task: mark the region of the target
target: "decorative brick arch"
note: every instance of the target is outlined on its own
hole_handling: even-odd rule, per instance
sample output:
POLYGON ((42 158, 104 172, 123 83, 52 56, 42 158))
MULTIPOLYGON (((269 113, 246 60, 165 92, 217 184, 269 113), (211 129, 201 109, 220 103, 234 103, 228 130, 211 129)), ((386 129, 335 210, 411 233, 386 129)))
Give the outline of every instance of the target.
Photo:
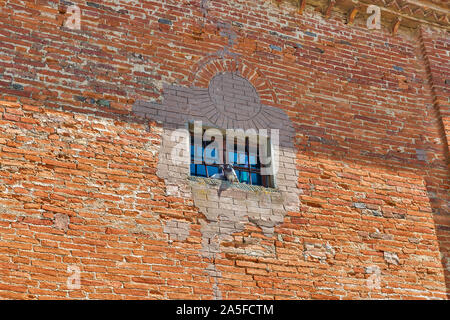
POLYGON ((254 86, 260 98, 262 104, 273 106, 278 106, 279 102, 275 91, 271 83, 259 69, 251 64, 235 57, 225 58, 218 56, 210 56, 202 59, 194 65, 193 69, 189 78, 189 81, 193 87, 202 88, 208 88, 209 84, 213 77, 220 73, 227 72, 236 73, 245 78, 254 86))

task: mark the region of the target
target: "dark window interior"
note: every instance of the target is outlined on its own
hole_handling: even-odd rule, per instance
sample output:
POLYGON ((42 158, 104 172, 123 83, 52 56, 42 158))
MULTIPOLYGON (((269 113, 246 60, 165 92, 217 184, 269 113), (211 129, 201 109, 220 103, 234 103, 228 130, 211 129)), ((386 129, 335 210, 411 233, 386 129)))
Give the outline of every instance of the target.
MULTIPOLYGON (((259 154, 259 146, 256 154, 249 152, 249 138, 246 136, 245 143, 245 147, 239 149, 237 143, 237 139, 235 139, 234 150, 227 150, 226 139, 225 135, 223 135, 223 151, 221 155, 216 155, 216 149, 212 149, 210 154, 204 152, 208 145, 214 141, 215 137, 212 137, 212 141, 202 141, 201 145, 197 146, 197 155, 200 155, 201 159, 199 158, 194 161, 196 155, 195 151, 194 136, 193 129, 190 133, 191 162, 190 169, 191 176, 210 177, 217 173, 221 173, 220 164, 222 163, 226 163, 226 154, 229 158, 229 161, 232 165, 240 182, 245 184, 269 187, 273 187, 273 176, 261 175, 261 166, 259 154), (205 162, 205 157, 207 158, 205 162)), ((260 139, 263 137, 257 137, 260 139)))

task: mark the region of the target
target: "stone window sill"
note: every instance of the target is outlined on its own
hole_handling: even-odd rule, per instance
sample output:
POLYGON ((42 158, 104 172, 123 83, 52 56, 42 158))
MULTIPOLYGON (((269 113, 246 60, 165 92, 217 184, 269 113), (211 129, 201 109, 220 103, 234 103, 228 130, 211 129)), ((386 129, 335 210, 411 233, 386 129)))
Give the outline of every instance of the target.
POLYGON ((254 192, 259 193, 257 192, 266 193, 277 193, 281 192, 278 189, 274 188, 269 188, 261 186, 251 185, 246 184, 242 183, 231 183, 226 181, 215 179, 201 177, 195 176, 190 176, 189 175, 188 180, 195 182, 199 184, 214 186, 218 186, 222 184, 220 183, 225 183, 229 184, 229 187, 234 189, 238 189, 238 190, 254 192))

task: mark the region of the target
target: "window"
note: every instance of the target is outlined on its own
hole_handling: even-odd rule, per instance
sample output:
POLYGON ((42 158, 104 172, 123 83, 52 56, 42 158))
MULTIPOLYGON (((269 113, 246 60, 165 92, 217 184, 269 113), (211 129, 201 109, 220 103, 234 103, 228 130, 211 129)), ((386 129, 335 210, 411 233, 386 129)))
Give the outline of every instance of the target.
POLYGON ((217 129, 213 129, 216 134, 207 133, 208 128, 201 128, 200 134, 196 142, 193 125, 190 125, 190 154, 191 158, 190 173, 193 176, 206 177, 212 177, 214 174, 221 173, 221 164, 232 164, 240 183, 268 187, 273 187, 273 176, 262 174, 262 168, 267 167, 262 164, 260 155, 263 148, 268 148, 264 155, 270 155, 271 151, 269 138, 261 136, 236 136, 232 138, 226 136, 224 132, 217 129), (213 143, 223 140, 223 143, 213 143))

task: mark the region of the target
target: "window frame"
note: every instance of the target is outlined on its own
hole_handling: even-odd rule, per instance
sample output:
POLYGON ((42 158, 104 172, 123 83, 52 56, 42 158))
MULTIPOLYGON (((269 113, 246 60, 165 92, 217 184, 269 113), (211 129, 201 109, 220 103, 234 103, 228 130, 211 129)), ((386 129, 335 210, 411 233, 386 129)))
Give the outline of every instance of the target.
MULTIPOLYGON (((203 136, 206 130, 213 128, 222 132, 223 139, 222 152, 223 157, 222 161, 225 165, 227 152, 227 138, 225 130, 211 126, 207 127, 202 126, 202 163, 195 163, 195 151, 192 153, 192 147, 194 144, 194 132, 193 123, 188 123, 189 141, 190 163, 190 176, 194 176, 210 178, 213 174, 210 175, 208 171, 208 167, 217 167, 219 173, 221 164, 214 163, 208 164, 206 163, 203 155, 203 150, 212 142, 204 141, 203 136), (203 166, 205 171, 205 175, 197 173, 197 166, 203 166), (193 164, 195 168, 195 173, 192 172, 191 167, 193 164)), ((235 159, 238 161, 233 165, 233 169, 236 171, 239 180, 239 172, 245 172, 249 174, 248 182, 243 182, 239 181, 239 183, 247 184, 253 186, 260 186, 266 188, 274 188, 274 175, 261 175, 261 169, 263 166, 260 162, 260 148, 258 143, 256 158, 258 168, 251 168, 256 165, 250 163, 249 137, 245 136, 245 146, 244 148, 245 152, 246 163, 244 164, 239 163, 239 159, 235 159), (252 174, 256 174, 260 178, 261 182, 260 184, 254 184, 252 174)), ((268 136, 257 135, 258 140, 263 137, 267 139, 267 146, 269 153, 273 152, 270 139, 268 136)), ((235 138, 234 144, 234 149, 232 153, 238 156, 243 154, 237 151, 238 143, 235 138)))

